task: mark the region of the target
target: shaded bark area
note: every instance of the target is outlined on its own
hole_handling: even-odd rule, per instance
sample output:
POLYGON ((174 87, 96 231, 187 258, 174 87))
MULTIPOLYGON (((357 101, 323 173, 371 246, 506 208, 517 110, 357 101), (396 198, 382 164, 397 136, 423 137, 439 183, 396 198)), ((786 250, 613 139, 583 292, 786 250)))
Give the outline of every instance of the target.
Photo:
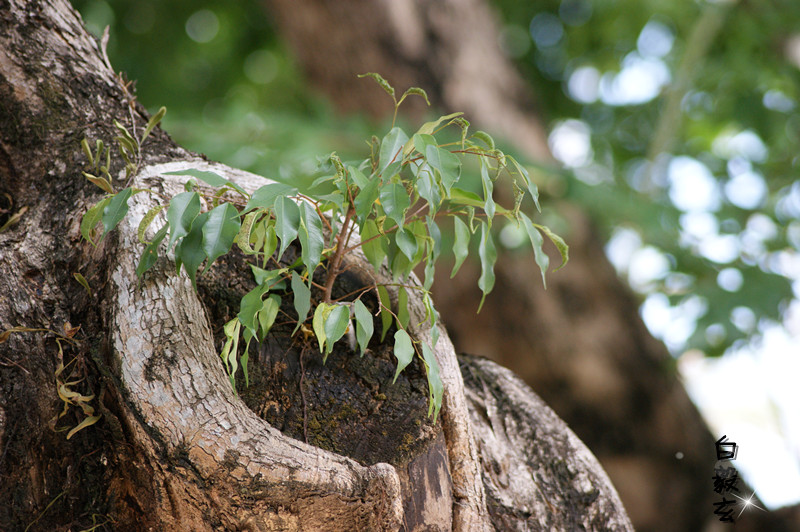
MULTIPOLYGON (((132 102, 95 41, 83 30, 79 17, 64 0, 33 2, 0 0, 0 196, 7 198, 12 212, 28 207, 15 226, 0 235, 0 332, 18 325, 42 330, 15 333, 0 344, 0 528, 12 530, 165 530, 490 530, 493 517, 486 505, 486 489, 515 494, 515 486, 495 486, 495 477, 483 475, 464 386, 453 347, 443 331, 434 349, 442 373, 444 401, 437 425, 424 416, 424 378, 420 367, 412 368, 394 388, 386 385, 393 366, 390 354, 378 344, 361 360, 343 346, 322 366, 317 359, 300 365, 302 351, 278 353, 285 336, 265 345, 258 367, 274 389, 254 388, 251 406, 284 421, 285 435, 255 414, 233 391, 217 356, 218 329, 231 305, 248 286, 221 265, 216 284, 207 284, 205 302, 185 275, 176 274, 174 262, 163 254, 143 280, 134 275, 142 246, 136 228, 156 200, 182 192, 186 179, 166 173, 191 168, 214 171, 252 191, 265 182, 256 176, 211 163, 176 146, 161 130, 148 137, 137 174, 128 182, 118 162, 111 169, 115 189, 129 185, 153 191, 132 196, 128 216, 96 249, 80 238, 80 216, 102 196, 80 173, 85 168, 80 139, 113 139, 113 119, 139 132, 149 117, 132 102), (60 385, 85 396, 102 420, 67 439, 49 424, 53 419, 61 429, 75 427, 85 417, 74 407, 57 419, 64 405, 57 393, 60 385), (309 411, 321 425, 312 446, 298 439, 303 387, 294 387, 298 369, 310 376, 304 422, 309 411), (269 400, 290 396, 285 409, 270 413, 269 400), (357 429, 371 422, 375 428, 365 446, 357 429), (77 272, 87 279, 91 290, 85 290, 72 275, 77 272), (69 368, 60 378, 55 375, 61 361, 69 368)), ((600 471, 587 472, 605 487, 599 501, 575 508, 593 522, 592 512, 605 497, 619 524, 628 520, 600 471)), ((362 255, 350 255, 347 266, 359 283, 388 282, 385 272, 371 273, 362 255)), ((422 323, 423 303, 413 296, 408 303, 412 323, 422 323)), ((594 461, 565 459, 577 471, 598 469, 594 461)), ((566 489, 572 476, 561 474, 543 482, 566 489)), ((412 325, 408 332, 424 342, 430 333, 412 325)), ((487 374, 482 379, 492 390, 503 389, 487 374)), ((510 509, 532 495, 519 493, 510 509)), ((486 397, 477 389, 471 397, 486 397)))
MULTIPOLYGON (((602 250, 602 240, 579 209, 555 198, 543 198, 568 222, 561 232, 571 247, 571 261, 565 269, 547 276, 549 289, 544 291, 532 255, 502 248, 496 268, 497 283, 478 317, 475 313, 480 296, 475 287, 479 266, 466 264, 453 282, 441 275, 434 286, 436 302, 458 350, 490 357, 522 376, 596 453, 618 489, 637 530, 692 530, 711 519, 712 491, 707 483, 708 469, 715 459, 713 439, 678 379, 672 359, 662 345, 650 336, 639 316, 636 299, 618 279, 602 250)), ((484 1, 474 0, 365 2, 355 1, 332 4, 321 0, 299 4, 285 0, 267 0, 269 11, 310 81, 341 110, 365 109, 377 116, 387 112, 383 91, 354 77, 360 72, 377 71, 402 90, 415 84, 424 88, 443 114, 461 110, 472 123, 508 140, 534 161, 552 161, 532 92, 499 49, 496 20, 484 1)), ((558 261, 551 248, 551 265, 558 261)))

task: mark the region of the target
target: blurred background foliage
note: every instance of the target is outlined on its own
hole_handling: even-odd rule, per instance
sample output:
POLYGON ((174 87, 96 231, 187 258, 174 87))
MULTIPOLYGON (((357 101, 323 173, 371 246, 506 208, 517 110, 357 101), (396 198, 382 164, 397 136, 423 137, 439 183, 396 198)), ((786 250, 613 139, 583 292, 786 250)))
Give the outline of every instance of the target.
MULTIPOLYGON (((714 356, 757 339, 765 328, 798 319, 800 288, 800 185, 797 181, 800 83, 799 2, 792 0, 723 1, 621 0, 543 0, 536 2, 496 0, 503 50, 517 62, 536 94, 554 153, 568 172, 540 175, 543 193, 574 200, 594 215, 606 240, 610 260, 642 298, 642 314, 651 330, 677 355, 692 347, 714 356)), ((139 101, 152 111, 164 104, 169 110, 163 125, 180 144, 228 164, 273 178, 313 171, 318 157, 336 151, 345 157, 364 158, 364 140, 385 130, 362 116, 340 116, 310 90, 277 37, 264 5, 253 0, 223 1, 74 0, 86 23, 97 36, 110 25, 109 55, 114 67, 136 81, 139 101)), ((512 247, 514 238, 501 239, 512 247)))

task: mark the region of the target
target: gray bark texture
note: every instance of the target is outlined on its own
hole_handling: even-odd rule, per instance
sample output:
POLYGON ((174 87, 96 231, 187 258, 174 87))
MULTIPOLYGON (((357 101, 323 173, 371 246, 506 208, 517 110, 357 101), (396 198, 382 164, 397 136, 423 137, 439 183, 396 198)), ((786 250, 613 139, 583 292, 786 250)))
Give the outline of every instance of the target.
MULTIPOLYGON (((340 346, 323 367, 317 356, 278 331, 261 347, 254 374, 261 372, 259 392, 235 396, 219 361, 220 325, 247 288, 233 257, 216 265, 195 292, 187 276, 176 274, 173 262, 164 256, 142 280, 134 274, 142 247, 136 234, 139 221, 156 200, 180 192, 187 178, 164 173, 189 168, 211 169, 253 191, 264 179, 214 163, 180 148, 159 128, 148 138, 131 185, 153 191, 132 197, 129 215, 96 248, 80 238, 81 215, 103 195, 80 174, 88 166, 80 147, 81 138, 113 140, 115 118, 139 134, 149 116, 130 96, 128 84, 112 70, 99 42, 85 32, 79 17, 65 0, 38 1, 0 0, 0 228, 0 263, 0 530, 459 530, 632 530, 625 511, 599 464, 562 422, 520 381, 491 362, 467 357, 459 362, 444 330, 435 348, 445 387, 439 422, 425 417, 424 375, 418 361, 392 386, 390 377, 394 362, 385 346, 375 345, 363 361, 340 346), (66 439, 65 432, 86 418, 79 409, 64 402, 79 393, 101 420, 66 439), (74 276, 79 273, 90 285, 87 291, 74 276)), ((354 255, 349 283, 372 283, 382 276, 364 269, 365 261, 354 255)), ((128 181, 115 155, 111 170, 117 191, 128 181)), ((412 319, 421 312, 421 301, 411 300, 412 319)), ((426 332, 410 331, 423 340, 426 332)))

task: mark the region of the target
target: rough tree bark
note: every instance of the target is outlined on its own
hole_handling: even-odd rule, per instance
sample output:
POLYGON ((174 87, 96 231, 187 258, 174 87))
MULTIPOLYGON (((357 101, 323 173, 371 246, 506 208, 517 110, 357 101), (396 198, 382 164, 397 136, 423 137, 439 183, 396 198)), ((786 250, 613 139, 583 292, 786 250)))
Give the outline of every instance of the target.
MULTIPOLYGON (((95 249, 80 238, 80 216, 102 196, 80 175, 86 164, 79 145, 82 138, 112 140, 114 118, 139 131, 149 117, 131 98, 96 41, 85 32, 78 17, 65 0, 40 1, 0 0, 0 196, 4 200, 0 223, 17 220, 0 233, 0 332, 19 325, 39 330, 0 336, 0 528, 11 530, 68 530, 93 526, 113 530, 489 530, 495 527, 522 530, 576 529, 631 530, 631 526, 613 487, 589 451, 535 395, 510 373, 485 360, 463 357, 461 369, 445 333, 435 348, 446 389, 439 423, 424 417, 424 376, 419 366, 410 369, 394 388, 388 383, 394 362, 380 344, 362 362, 342 346, 325 365, 286 336, 272 335, 259 352, 262 394, 235 396, 215 353, 229 301, 238 301, 247 283, 223 260, 196 291, 165 257, 140 281, 133 272, 141 249, 135 232, 139 221, 155 199, 147 193, 135 195, 127 219, 95 249), (56 385, 71 375, 63 387, 87 396, 102 420, 67 439, 52 427, 74 427, 83 417, 72 407, 64 418, 56 385), (74 272, 89 280, 89 291, 73 278, 74 272), (69 368, 57 376, 60 360, 69 368), (401 427, 389 436, 390 424, 401 427)), ((166 134, 157 129, 145 143, 139 169, 130 184, 168 197, 182 189, 184 178, 162 174, 189 167, 210 168, 252 190, 264 180, 208 161, 177 146, 166 134)), ((366 283, 362 259, 356 257, 348 283, 366 283)), ((120 164, 111 165, 117 189, 127 180, 120 164)), ((421 302, 413 300, 411 314, 420 312, 421 302)))
MULTIPOLYGON (((636 299, 617 277, 605 256, 599 235, 579 208, 562 201, 555 207, 569 222, 565 237, 572 249, 569 266, 548 277, 548 290, 544 291, 529 255, 503 250, 496 269, 497 282, 480 315, 474 314, 479 300, 470 289, 479 270, 466 264, 454 282, 437 281, 434 287, 439 309, 458 350, 490 357, 522 376, 575 430, 599 458, 615 484, 637 530, 681 531, 698 529, 714 517, 708 476, 714 462, 714 440, 677 377, 674 362, 664 346, 649 334, 639 316, 636 299)), ((346 2, 267 0, 268 11, 312 83, 344 111, 365 108, 378 117, 387 113, 384 93, 354 76, 355 72, 378 71, 399 89, 420 85, 443 112, 464 111, 474 124, 506 139, 537 162, 552 161, 534 95, 499 48, 496 22, 485 0, 402 0, 382 1, 355 0, 346 2)), ((551 205, 559 198, 546 198, 551 205)))

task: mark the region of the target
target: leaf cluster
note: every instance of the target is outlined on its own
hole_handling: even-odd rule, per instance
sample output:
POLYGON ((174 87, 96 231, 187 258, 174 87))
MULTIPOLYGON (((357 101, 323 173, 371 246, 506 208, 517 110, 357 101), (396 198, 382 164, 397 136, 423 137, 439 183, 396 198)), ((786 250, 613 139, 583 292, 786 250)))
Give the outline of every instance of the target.
MULTIPOLYGON (((271 182, 249 194, 235 183, 213 172, 190 169, 170 173, 191 176, 185 191, 152 208, 140 222, 138 235, 145 247, 136 272, 140 277, 155 264, 160 248, 173 252, 178 272, 182 267, 192 282, 235 245, 253 261, 249 264, 257 286, 242 297, 238 314, 223 327, 226 339, 220 355, 233 387, 240 366, 247 384, 249 351, 252 340, 263 341, 274 324, 281 306, 282 295, 290 291, 297 320, 293 335, 300 331, 315 336, 324 361, 349 330, 354 330, 355 344, 363 357, 375 333, 374 318, 380 316, 380 342, 394 324, 394 353, 398 361, 395 380, 416 354, 424 364, 429 384, 429 414, 436 416, 441 405, 443 387, 433 350, 438 340, 438 317, 430 293, 442 244, 439 221, 451 217, 455 228, 453 277, 470 253, 471 243, 477 246, 482 271, 477 285, 485 297, 495 284, 494 266, 498 256, 491 227, 499 215, 525 227, 543 277, 550 263, 542 248, 545 236, 555 243, 565 263, 569 252, 563 240, 544 226, 534 223, 520 208, 526 192, 539 209, 538 190, 524 166, 495 147, 493 137, 482 131, 469 132, 470 123, 459 113, 452 113, 423 124, 410 135, 395 125, 382 138, 372 137, 369 157, 359 161, 342 161, 335 152, 324 158, 313 176, 288 183, 271 182), (376 271, 385 264, 393 279, 389 285, 368 286, 345 299, 333 299, 332 290, 337 276, 344 271, 347 256, 359 248, 376 271), (482 195, 460 187, 464 157, 476 158, 480 169, 482 195), (494 189, 501 176, 509 178, 515 205, 505 207, 494 201, 494 189), (409 291, 420 293, 426 314, 420 323, 413 322, 408 306, 409 291), (166 209, 165 222, 149 242, 143 237, 160 212, 166 209), (361 298, 371 289, 377 293, 378 308, 374 317, 361 298), (436 138, 447 127, 457 128, 460 140, 448 143, 436 138), (411 329, 430 327, 431 343, 413 339, 411 329), (291 244, 301 251, 292 264, 280 261, 291 244), (421 285, 410 280, 411 273, 418 265, 424 265, 424 279, 421 285), (213 195, 199 190, 196 178, 213 188, 213 195), (324 269, 324 284, 314 281, 317 268, 324 269), (393 306, 388 288, 397 292, 393 306), (311 314, 311 329, 306 325, 311 314)), ((105 235, 124 217, 130 197, 139 190, 127 188, 115 194, 105 187, 107 181, 91 180, 109 194, 85 214, 81 231, 90 242, 94 226, 102 220, 105 235)), ((368 73, 392 98, 396 110, 408 95, 417 95, 429 101, 423 89, 410 88, 397 101, 393 87, 378 74, 368 73)), ((129 140, 120 135, 116 143, 128 149, 129 140)), ((87 153, 92 164, 97 160, 87 153)))

